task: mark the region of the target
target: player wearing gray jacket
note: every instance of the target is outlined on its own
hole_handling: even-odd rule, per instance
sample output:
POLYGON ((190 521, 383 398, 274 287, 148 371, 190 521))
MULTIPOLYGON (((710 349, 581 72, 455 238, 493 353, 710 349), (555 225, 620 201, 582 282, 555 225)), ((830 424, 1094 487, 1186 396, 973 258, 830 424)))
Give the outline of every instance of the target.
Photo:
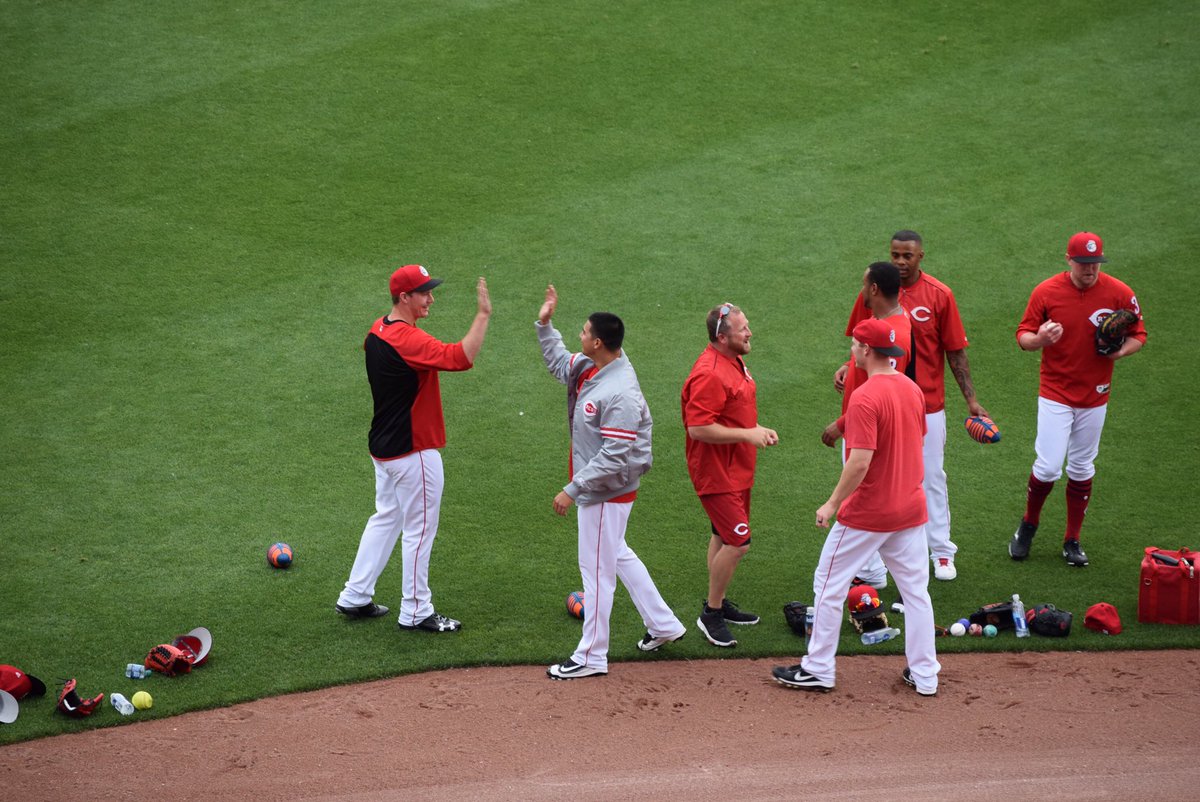
POLYGON ((570 659, 547 668, 548 676, 558 680, 606 674, 610 616, 618 577, 626 588, 648 631, 637 646, 647 652, 684 636, 686 629, 662 598, 640 558, 625 542, 626 526, 642 475, 651 468, 652 419, 633 368, 622 350, 624 327, 619 316, 598 311, 587 318, 580 335, 581 353, 568 352, 560 334, 550 323, 558 300, 554 286, 549 286, 535 326, 546 366, 552 375, 567 387, 569 428, 571 432, 570 482, 553 498, 554 512, 564 516, 571 505, 577 505, 578 557, 586 608, 580 641, 570 659))

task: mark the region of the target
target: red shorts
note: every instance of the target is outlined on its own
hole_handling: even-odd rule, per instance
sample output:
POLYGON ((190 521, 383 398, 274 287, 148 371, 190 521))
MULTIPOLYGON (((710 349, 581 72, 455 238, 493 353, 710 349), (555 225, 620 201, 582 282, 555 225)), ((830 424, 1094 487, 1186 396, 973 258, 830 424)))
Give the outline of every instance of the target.
POLYGON ((737 547, 747 545, 751 537, 749 518, 751 490, 747 489, 742 491, 725 493, 700 495, 700 500, 711 522, 713 534, 721 539, 723 543, 737 547))

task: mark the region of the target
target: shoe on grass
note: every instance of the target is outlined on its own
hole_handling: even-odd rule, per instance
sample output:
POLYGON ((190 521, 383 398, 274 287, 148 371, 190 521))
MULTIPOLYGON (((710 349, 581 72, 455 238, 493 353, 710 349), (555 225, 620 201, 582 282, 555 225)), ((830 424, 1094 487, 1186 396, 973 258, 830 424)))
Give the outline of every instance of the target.
POLYGON ((686 633, 686 629, 674 635, 657 637, 653 636, 648 630, 637 645, 640 650, 647 652, 654 651, 664 645, 664 644, 680 640, 686 633))
POLYGON ((947 557, 942 557, 935 560, 934 569, 934 573, 935 579, 945 581, 952 581, 958 576, 953 558, 947 557))
POLYGON ((1078 540, 1065 540, 1063 546, 1062 554, 1069 566, 1076 567, 1084 567, 1089 564, 1088 557, 1082 549, 1078 540))
POLYGON ((388 607, 376 604, 372 601, 360 606, 350 607, 352 606, 335 605, 335 610, 340 614, 345 616, 350 619, 359 619, 380 617, 390 612, 388 607))
POLYGON ((1038 528, 1036 524, 1032 524, 1022 519, 1008 546, 1009 555, 1014 560, 1022 560, 1028 557, 1032 541, 1038 528))
POLYGON ((721 610, 703 611, 701 615, 697 620, 697 626, 709 642, 718 647, 734 647, 737 643, 727 626, 721 610))
POLYGON ((398 624, 399 629, 411 631, 418 630, 430 632, 451 632, 458 631, 462 626, 460 621, 435 613, 412 625, 398 624))
POLYGON ((727 599, 722 600, 721 612, 727 624, 744 625, 753 625, 759 623, 760 619, 758 615, 740 610, 734 603, 727 599))

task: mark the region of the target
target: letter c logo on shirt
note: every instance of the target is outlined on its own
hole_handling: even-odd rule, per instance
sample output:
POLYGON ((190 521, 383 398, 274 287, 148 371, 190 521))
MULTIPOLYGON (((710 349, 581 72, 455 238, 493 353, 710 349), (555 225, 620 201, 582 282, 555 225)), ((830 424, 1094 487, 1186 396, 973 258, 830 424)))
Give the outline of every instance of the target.
POLYGON ((926 322, 930 320, 932 316, 932 312, 927 306, 918 306, 909 311, 911 317, 919 322, 926 322))
POLYGON ((584 414, 590 417, 593 416, 597 413, 597 408, 593 402, 589 401, 584 404, 584 414))

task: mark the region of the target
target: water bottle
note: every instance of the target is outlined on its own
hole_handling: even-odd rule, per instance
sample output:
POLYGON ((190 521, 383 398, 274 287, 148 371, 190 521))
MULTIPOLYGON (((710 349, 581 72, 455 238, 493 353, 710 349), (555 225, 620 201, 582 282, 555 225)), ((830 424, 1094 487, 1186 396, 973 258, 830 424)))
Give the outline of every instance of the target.
POLYGON ((884 642, 893 639, 901 634, 901 629, 894 627, 886 627, 881 629, 868 632, 863 632, 860 637, 861 643, 865 645, 872 645, 884 642))
POLYGON ((133 679, 142 679, 152 674, 152 669, 145 668, 144 665, 136 663, 128 663, 125 669, 125 677, 133 679))
POLYGON ((112 705, 121 715, 125 716, 133 714, 135 710, 133 704, 120 693, 111 693, 110 700, 112 705))
POLYGON ((805 638, 806 648, 812 634, 815 613, 815 609, 812 605, 806 606, 805 621, 805 638))
POLYGON ((1012 613, 1017 637, 1029 637, 1028 625, 1025 614, 1025 608, 1018 594, 1013 594, 1012 599, 1013 606, 1012 613))

